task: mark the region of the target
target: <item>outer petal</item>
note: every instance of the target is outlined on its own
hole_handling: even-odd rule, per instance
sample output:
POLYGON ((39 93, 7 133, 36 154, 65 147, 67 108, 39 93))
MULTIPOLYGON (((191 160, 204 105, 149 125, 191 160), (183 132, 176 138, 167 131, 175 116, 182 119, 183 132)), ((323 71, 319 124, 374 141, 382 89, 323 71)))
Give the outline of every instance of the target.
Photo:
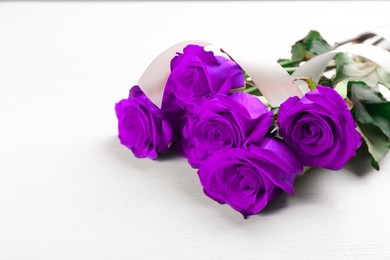
POLYGON ((241 69, 237 63, 233 61, 220 56, 216 56, 218 60, 219 64, 217 66, 213 64, 213 65, 206 64, 205 70, 209 76, 210 90, 213 95, 218 94, 228 94, 232 88, 239 88, 244 86, 244 75, 241 69))
POLYGON ((250 115, 251 119, 254 119, 265 113, 269 112, 267 108, 256 96, 243 92, 235 92, 229 95, 231 96, 231 97, 246 108, 250 115))
POLYGON ((272 119, 273 111, 269 111, 271 112, 264 113, 254 120, 255 123, 253 129, 249 132, 249 136, 247 138, 247 142, 252 143, 257 143, 261 142, 270 128, 272 124, 273 118, 272 119))
POLYGON ((262 159, 263 161, 268 163, 264 172, 265 175, 270 179, 278 186, 284 190, 291 195, 294 193, 293 182, 294 184, 295 176, 303 171, 303 168, 301 163, 295 154, 290 148, 289 146, 282 141, 278 139, 269 137, 264 139, 258 146, 253 144, 248 146, 248 150, 262 159))

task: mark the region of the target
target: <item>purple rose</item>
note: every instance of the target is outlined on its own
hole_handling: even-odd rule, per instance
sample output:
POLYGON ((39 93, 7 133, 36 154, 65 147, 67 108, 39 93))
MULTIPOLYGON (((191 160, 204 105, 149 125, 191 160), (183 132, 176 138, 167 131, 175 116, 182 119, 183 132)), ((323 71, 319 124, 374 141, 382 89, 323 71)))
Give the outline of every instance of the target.
POLYGON ((197 168, 203 160, 216 151, 222 149, 237 147, 241 147, 246 142, 259 143, 270 128, 272 121, 272 111, 268 111, 265 105, 256 97, 246 93, 238 92, 227 96, 221 95, 217 95, 213 98, 202 100, 188 115, 182 131, 182 147, 184 155, 188 160, 192 167, 197 168))
POLYGON ((199 178, 204 190, 205 194, 214 200, 222 204, 227 203, 234 209, 242 213, 245 218, 249 215, 255 214, 259 212, 272 200, 278 197, 284 191, 293 196, 294 190, 293 184, 297 173, 301 173, 303 169, 301 163, 289 147, 282 141, 275 138, 267 137, 258 145, 250 144, 244 148, 233 148, 220 150, 209 157, 201 164, 198 173, 199 178))
POLYGON ((168 106, 169 107, 175 104, 182 109, 190 108, 197 103, 199 98, 219 94, 227 95, 232 88, 239 88, 244 86, 244 75, 242 70, 236 62, 221 56, 216 56, 210 51, 205 51, 204 47, 196 45, 187 45, 183 50, 183 54, 179 53, 171 60, 171 73, 168 79, 165 87, 162 107, 168 106))
POLYGON ((157 153, 167 151, 172 140, 172 131, 170 126, 166 121, 162 119, 162 114, 160 109, 154 104, 150 100, 142 91, 138 85, 131 88, 128 99, 123 99, 115 105, 115 109, 118 120, 118 128, 119 134, 118 136, 122 144, 129 148, 133 152, 136 157, 141 158, 147 157, 151 159, 157 158, 157 153))
POLYGON ((299 156, 305 166, 320 167, 336 170, 343 168, 349 159, 355 155, 362 142, 360 134, 356 131, 356 125, 346 103, 340 95, 334 90, 328 87, 318 86, 317 89, 308 93, 301 99, 297 97, 291 97, 281 105, 278 116, 279 134, 292 148, 299 156))

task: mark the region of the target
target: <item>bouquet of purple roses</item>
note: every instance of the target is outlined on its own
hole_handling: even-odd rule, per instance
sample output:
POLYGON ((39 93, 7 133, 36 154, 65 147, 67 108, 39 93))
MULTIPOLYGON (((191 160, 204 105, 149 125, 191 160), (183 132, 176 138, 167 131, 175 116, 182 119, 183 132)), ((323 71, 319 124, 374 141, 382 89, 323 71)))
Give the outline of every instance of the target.
MULTIPOLYGON (((129 97, 118 102, 114 108, 118 119, 119 141, 131 150, 136 157, 156 159, 160 153, 174 150, 186 158, 191 166, 196 169, 205 194, 212 199, 222 204, 226 203, 245 217, 259 213, 270 202, 284 193, 294 195, 294 179, 312 167, 319 167, 338 171, 353 157, 364 140, 372 158, 372 165, 379 170, 378 161, 385 156, 390 147, 390 103, 379 90, 380 86, 390 87, 390 73, 380 66, 384 62, 390 63, 390 53, 380 48, 381 59, 377 55, 367 54, 371 60, 337 51, 324 40, 318 32, 313 31, 292 46, 292 58, 278 61, 280 69, 261 77, 252 77, 247 69, 223 51, 218 55, 199 44, 188 44, 171 58, 169 72, 163 83, 160 95, 161 106, 152 102, 138 84, 131 88, 129 97), (270 77, 291 79, 290 88, 285 92, 272 90, 270 84, 263 80, 270 77), (317 78, 311 74, 305 75, 306 70, 322 59, 325 66, 317 78), (268 102, 279 98, 279 102, 268 102)), ((159 72, 153 67, 154 74, 159 72)))

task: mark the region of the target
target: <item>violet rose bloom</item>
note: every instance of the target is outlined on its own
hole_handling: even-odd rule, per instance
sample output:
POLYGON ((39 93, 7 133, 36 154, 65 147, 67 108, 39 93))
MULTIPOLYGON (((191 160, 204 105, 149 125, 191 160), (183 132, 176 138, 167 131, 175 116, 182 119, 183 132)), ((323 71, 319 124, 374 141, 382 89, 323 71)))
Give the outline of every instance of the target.
POLYGON ((362 142, 361 136, 356 129, 356 125, 346 103, 340 95, 333 89, 328 87, 318 86, 316 90, 307 93, 300 99, 297 97, 291 97, 281 105, 278 116, 279 134, 292 148, 297 154, 304 165, 314 167, 320 167, 335 170, 342 169, 349 159, 355 155, 362 142))
POLYGON ((207 196, 221 204, 227 203, 234 209, 242 213, 244 217, 258 213, 267 205, 269 201, 273 200, 280 196, 284 191, 291 195, 295 194, 293 185, 296 174, 301 173, 303 169, 299 160, 287 144, 278 138, 266 137, 259 145, 251 144, 242 148, 233 148, 220 150, 209 157, 202 163, 199 169, 198 174, 200 181, 207 196))
POLYGON ((203 160, 216 151, 222 149, 237 147, 241 147, 245 142, 259 143, 263 138, 269 129, 272 123, 272 111, 268 111, 265 105, 256 97, 239 91, 228 96, 218 95, 212 98, 202 100, 193 110, 188 113, 187 117, 182 117, 183 125, 181 142, 183 155, 187 158, 192 167, 197 168, 203 160))
POLYGON ((175 104, 181 109, 186 109, 190 108, 196 104, 199 98, 221 94, 227 95, 231 89, 244 87, 244 75, 242 70, 236 62, 221 56, 215 56, 212 51, 205 51, 204 47, 196 45, 188 45, 183 49, 183 53, 179 53, 171 60, 171 73, 168 79, 165 87, 162 108, 175 106, 175 104))
POLYGON ((136 157, 141 158, 147 157, 151 159, 157 158, 157 153, 168 151, 172 138, 172 130, 170 126, 166 121, 162 119, 162 114, 160 109, 154 104, 150 100, 142 91, 139 86, 133 86, 130 91, 129 97, 120 101, 115 105, 115 109, 118 120, 118 124, 119 138, 121 143, 132 151, 136 157))

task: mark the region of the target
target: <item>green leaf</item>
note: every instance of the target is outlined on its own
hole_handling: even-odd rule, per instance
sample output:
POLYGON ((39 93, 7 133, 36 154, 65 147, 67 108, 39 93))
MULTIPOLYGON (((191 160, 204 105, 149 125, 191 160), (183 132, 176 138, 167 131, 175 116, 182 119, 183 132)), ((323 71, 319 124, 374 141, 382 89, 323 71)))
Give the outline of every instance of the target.
POLYGON ((251 77, 247 74, 247 72, 242 69, 242 71, 244 74, 244 79, 247 79, 251 77))
POLYGON ((390 88, 390 73, 371 61, 359 58, 354 59, 348 54, 340 53, 335 56, 336 68, 336 75, 333 81, 338 82, 347 79, 354 81, 363 81, 371 87, 377 87, 380 83, 390 88))
POLYGON ((335 85, 334 90, 340 94, 343 98, 344 100, 347 96, 347 92, 348 82, 349 82, 346 78, 346 80, 341 81, 335 85))
POLYGON ((303 169, 304 170, 300 173, 295 176, 297 177, 301 177, 307 173, 312 167, 306 166, 304 166, 303 169))
POLYGON ((257 96, 262 96, 261 92, 260 91, 256 86, 250 85, 247 84, 244 90, 244 92, 257 96))
POLYGON ((309 59, 315 56, 329 51, 333 49, 332 48, 320 34, 319 32, 311 30, 306 37, 301 40, 301 41, 304 45, 306 52, 305 59, 309 59))
POLYGON ((348 86, 350 91, 350 97, 354 103, 353 112, 355 117, 358 122, 365 124, 371 124, 376 126, 385 134, 387 138, 390 138, 390 102, 386 101, 380 93, 371 88, 363 82, 349 82, 348 86))
POLYGON ((388 88, 390 89, 390 73, 385 70, 381 67, 378 67, 376 71, 379 80, 379 84, 380 83, 384 85, 388 88))
POLYGON ((343 53, 337 53, 334 58, 336 65, 336 74, 334 78, 334 82, 338 82, 348 78, 348 77, 344 72, 344 66, 347 64, 354 63, 354 62, 351 57, 347 54, 343 53))
POLYGON ((308 45, 308 49, 309 49, 314 53, 318 55, 329 51, 333 49, 332 48, 325 40, 321 39, 315 39, 308 45))
POLYGON ((386 101, 381 94, 363 82, 348 82, 348 97, 353 100, 354 105, 352 111, 351 110, 356 122, 357 120, 358 129, 367 145, 370 154, 372 158, 372 166, 379 171, 379 160, 383 158, 390 149, 390 102, 386 101))
POLYGON ((349 81, 348 86, 351 95, 353 94, 357 100, 360 100, 366 103, 376 103, 386 101, 382 95, 382 94, 369 87, 365 82, 359 81, 349 81))
POLYGON ((319 32, 314 30, 311 30, 307 35, 306 37, 301 40, 303 43, 307 44, 314 40, 319 39, 319 40, 323 40, 323 39, 319 32))
POLYGON ((291 60, 294 61, 300 61, 304 60, 305 56, 305 50, 304 45, 300 42, 296 42, 292 47, 291 52, 292 56, 291 60))
POLYGON ((390 102, 383 102, 379 103, 369 103, 365 104, 365 106, 366 110, 371 117, 373 121, 371 121, 371 124, 377 125, 387 137, 388 138, 390 138, 390 102))
POLYGON ((289 59, 280 59, 276 62, 280 63, 278 64, 285 68, 294 67, 298 66, 300 62, 301 61, 296 61, 289 59))
POLYGON ((324 76, 320 76, 322 77, 319 79, 318 85, 332 87, 333 85, 333 84, 332 80, 324 76))
POLYGON ((322 37, 317 31, 310 31, 304 38, 296 42, 292 45, 291 52, 291 59, 282 59, 278 60, 279 64, 284 67, 294 67, 299 66, 300 62, 307 60, 315 56, 331 50, 332 48, 322 37))
POLYGON ((318 85, 318 83, 309 78, 305 77, 298 77, 300 78, 296 78, 294 81, 300 80, 304 81, 308 84, 307 87, 311 90, 316 90, 318 85))
POLYGON ((379 160, 385 157, 390 148, 390 144, 389 140, 382 132, 379 128, 373 125, 369 124, 364 124, 358 123, 358 130, 362 136, 366 144, 367 144, 368 150, 371 156, 371 165, 377 170, 379 170, 379 160))
POLYGON ((371 163, 372 167, 375 168, 378 172, 380 169, 379 162, 372 158, 371 163))

